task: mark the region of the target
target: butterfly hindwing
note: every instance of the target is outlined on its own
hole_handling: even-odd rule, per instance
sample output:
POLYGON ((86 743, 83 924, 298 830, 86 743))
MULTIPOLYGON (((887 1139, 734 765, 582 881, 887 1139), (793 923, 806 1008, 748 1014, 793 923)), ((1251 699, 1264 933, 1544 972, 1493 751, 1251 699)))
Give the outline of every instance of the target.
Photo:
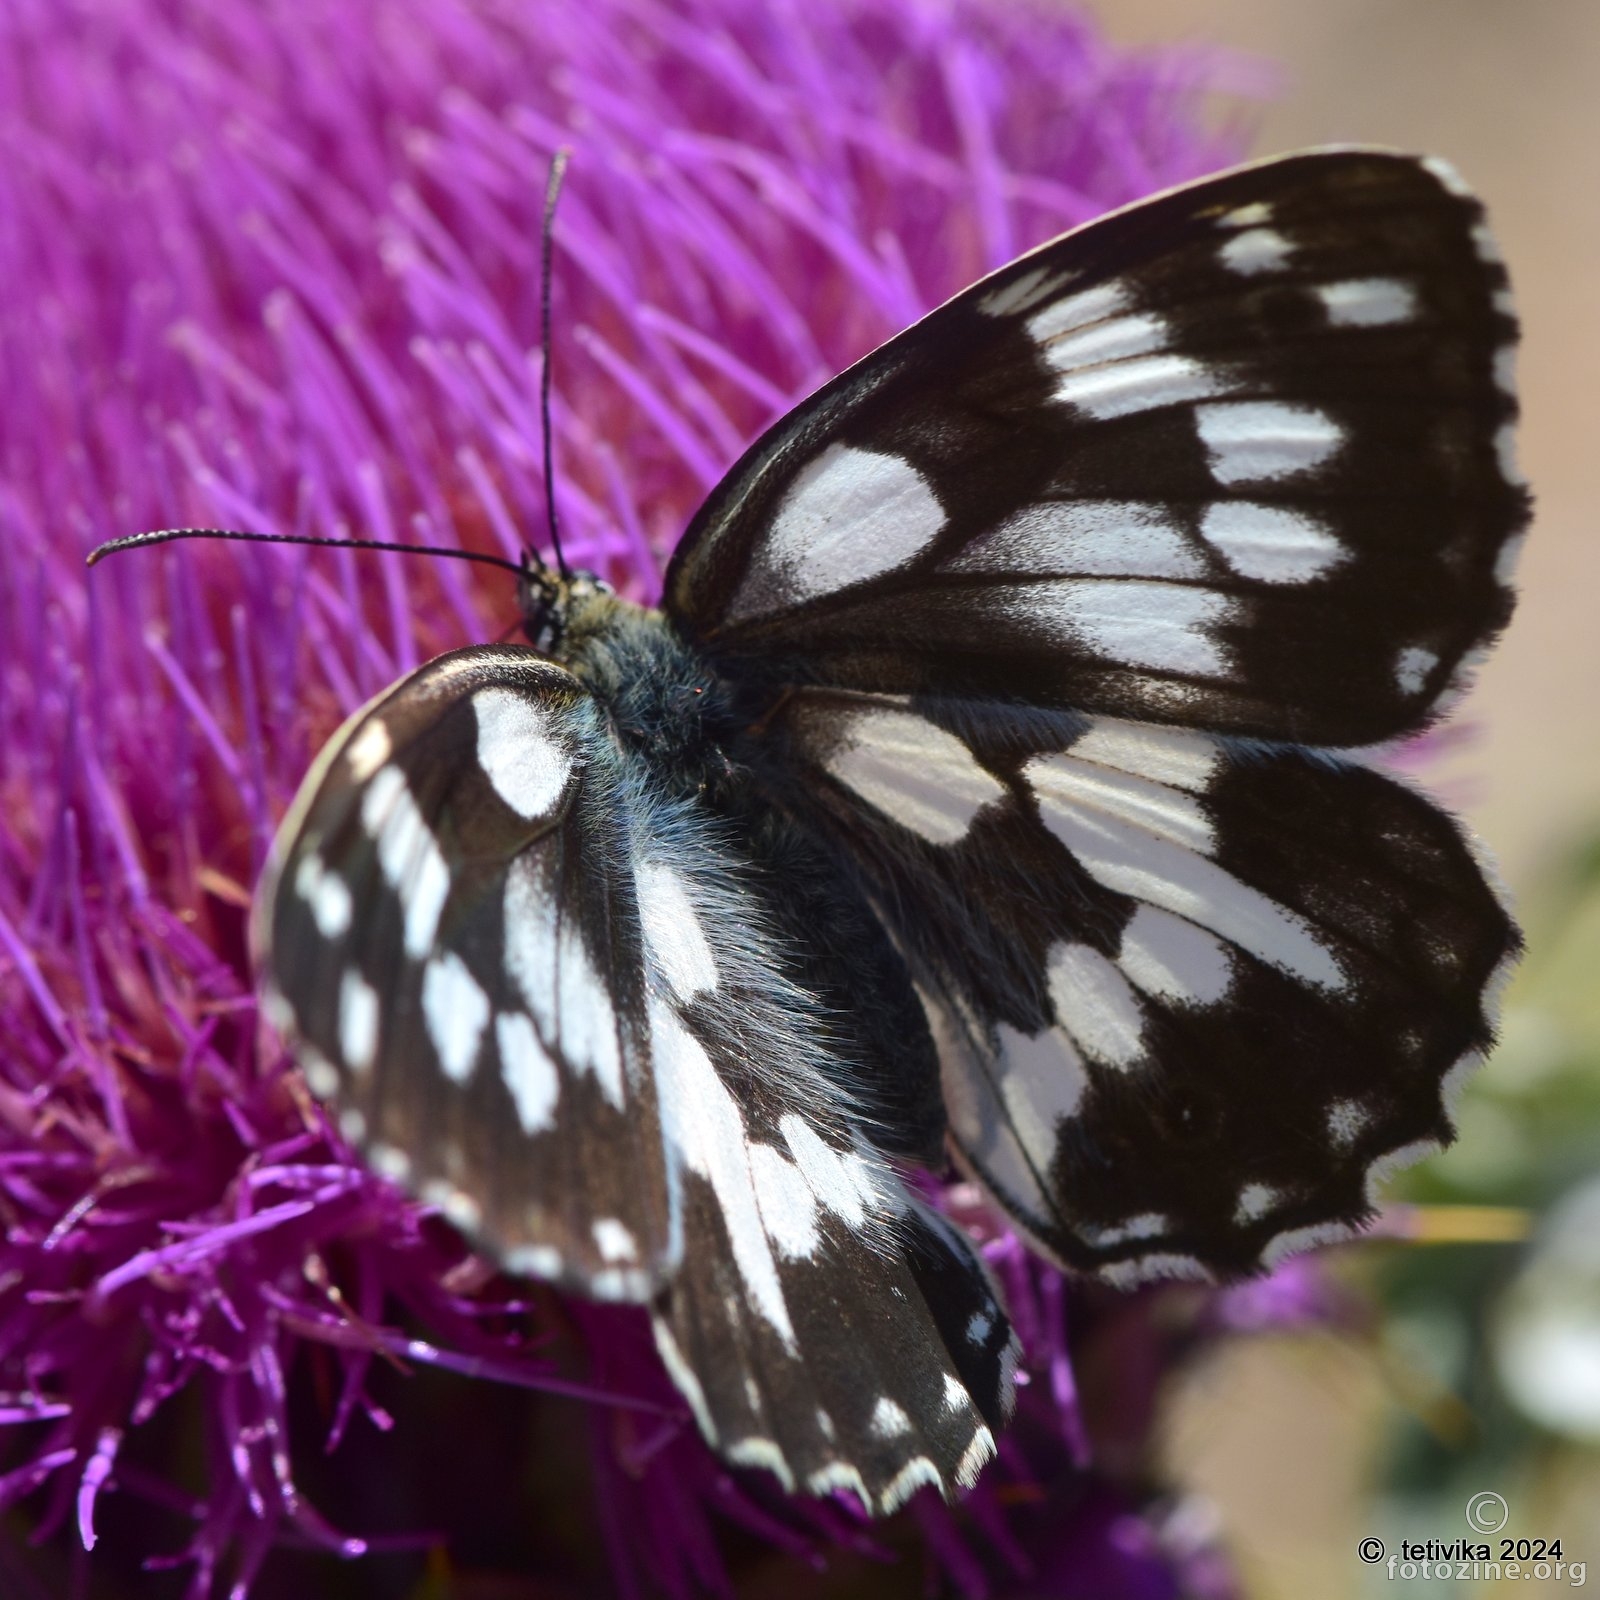
POLYGON ((650 1071, 641 938, 612 742, 594 699, 565 669, 523 648, 487 647, 457 651, 423 667, 357 714, 330 744, 281 831, 275 868, 257 903, 272 1013, 294 1043, 317 1093, 336 1096, 343 1128, 379 1169, 404 1178, 512 1266, 607 1298, 644 1299, 676 1265, 682 1244, 650 1071))
POLYGON ((913 1197, 868 1136, 872 1123, 839 1087, 850 1080, 829 1058, 838 1029, 819 1003, 789 978, 803 965, 782 939, 761 875, 696 803, 665 801, 641 762, 638 791, 655 797, 634 816, 632 852, 645 928, 652 1056, 667 1144, 682 1191, 683 1263, 653 1308, 658 1349, 707 1438, 734 1464, 766 1468, 792 1489, 851 1492, 869 1511, 890 1511, 924 1483, 950 1492, 970 1484, 994 1450, 993 1432, 1010 1409, 1015 1344, 1008 1320, 970 1241, 913 1197))
POLYGON ((851 368, 758 440, 701 509, 668 571, 668 613, 726 674, 749 685, 812 681, 877 692, 988 695, 1059 708, 1321 745, 1369 744, 1415 726, 1510 613, 1504 558, 1525 517, 1525 495, 1509 459, 1511 318, 1505 278, 1475 202, 1446 168, 1384 153, 1348 149, 1284 158, 1183 188, 1095 222, 993 274, 851 368))
POLYGON ((782 770, 810 769, 790 795, 862 862, 874 900, 911 963, 939 1034, 951 1134, 962 1157, 1030 1234, 1060 1260, 1122 1279, 1180 1271, 1236 1276, 1312 1236, 1344 1230, 1368 1216, 1373 1168, 1451 1136, 1443 1085, 1490 1042, 1485 992, 1517 942, 1514 928, 1453 822, 1409 787, 1361 762, 1179 729, 954 701, 919 701, 803 689, 781 708, 782 770))
POLYGON ((869 1145, 830 1139, 798 1109, 783 1110, 768 1090, 740 1095, 734 1085, 753 1083, 751 1056, 718 1072, 719 1041, 662 1017, 656 1029, 671 1097, 680 1094, 696 1108, 695 1123, 677 1129, 684 1166, 685 1264, 654 1312, 658 1346, 706 1435, 735 1464, 767 1468, 792 1490, 852 1492, 867 1511, 891 1511, 928 1483, 948 1494, 969 1486, 994 1452, 994 1432, 1009 1413, 1016 1351, 1010 1324, 969 1240, 910 1195, 869 1145))

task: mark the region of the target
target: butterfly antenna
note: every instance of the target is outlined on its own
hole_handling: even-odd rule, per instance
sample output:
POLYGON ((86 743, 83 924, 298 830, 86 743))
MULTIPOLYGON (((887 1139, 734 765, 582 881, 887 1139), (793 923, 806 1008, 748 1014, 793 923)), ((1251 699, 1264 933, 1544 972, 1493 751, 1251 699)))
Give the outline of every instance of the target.
POLYGON ((189 539, 201 539, 374 550, 457 559, 498 567, 521 576, 525 570, 524 566, 493 555, 449 547, 407 544, 369 539, 262 533, 206 527, 184 527, 149 531, 116 539, 97 546, 86 558, 86 565, 92 567, 105 557, 128 549, 189 539))
POLYGON ((563 146, 553 156, 548 177, 541 232, 540 274, 542 345, 540 406, 547 521, 559 572, 564 579, 570 575, 560 541, 554 481, 551 409, 551 376, 552 270, 554 217, 567 166, 572 152, 563 146))

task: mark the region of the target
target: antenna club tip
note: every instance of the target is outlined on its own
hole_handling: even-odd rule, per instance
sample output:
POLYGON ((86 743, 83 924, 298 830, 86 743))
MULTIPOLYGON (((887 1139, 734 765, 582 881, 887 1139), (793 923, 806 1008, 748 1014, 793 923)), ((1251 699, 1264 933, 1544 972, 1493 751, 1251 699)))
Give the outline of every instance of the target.
POLYGON ((101 543, 86 554, 85 559, 85 568, 93 568, 108 556, 124 548, 130 542, 125 537, 101 543))

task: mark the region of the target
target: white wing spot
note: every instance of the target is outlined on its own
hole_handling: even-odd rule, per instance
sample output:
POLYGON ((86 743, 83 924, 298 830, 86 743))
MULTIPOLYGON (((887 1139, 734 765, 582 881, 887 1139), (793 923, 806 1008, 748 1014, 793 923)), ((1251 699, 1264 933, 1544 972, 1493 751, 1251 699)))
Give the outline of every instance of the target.
POLYGON ((434 1207, 454 1225, 468 1232, 474 1231, 481 1225, 482 1217, 481 1207, 448 1180, 432 1177, 421 1186, 420 1197, 425 1204, 434 1207))
POLYGON ((753 1143, 750 1148, 750 1171, 764 1229, 779 1255, 786 1260, 809 1259, 815 1254, 819 1243, 817 1223, 817 1199, 799 1168, 773 1146, 753 1143))
POLYGON ((1415 318, 1418 309, 1416 293, 1412 286, 1400 280, 1385 278, 1364 278, 1317 286, 1316 292, 1324 304, 1330 324, 1334 326, 1371 327, 1407 322, 1415 318))
POLYGON ((940 570, 1065 576, 1074 574, 1181 579, 1203 577, 1206 565, 1180 528, 1160 506, 1135 502, 1071 500, 1030 505, 969 544, 940 570))
POLYGON ((1166 1279, 1207 1280, 1210 1275, 1204 1265, 1191 1256, 1159 1252, 1107 1264, 1099 1268, 1096 1274, 1101 1280, 1121 1289, 1130 1289, 1140 1284, 1166 1279))
POLYGON ((888 1396, 880 1396, 874 1408, 869 1425, 872 1432, 883 1438, 892 1438, 908 1434, 911 1430, 910 1418, 901 1406, 888 1396))
POLYGON ((1440 657, 1432 650, 1418 646, 1411 646, 1402 650, 1397 657, 1395 667, 1395 678, 1397 685, 1403 693, 1414 694, 1420 690, 1433 670, 1439 663, 1440 657))
POLYGON ((482 1227, 482 1207, 470 1196, 454 1186, 449 1186, 449 1191, 443 1198, 439 1208, 448 1221, 456 1227, 467 1233, 475 1233, 482 1227))
POLYGON ((1460 198, 1473 199, 1473 192, 1454 166, 1443 158, 1435 156, 1423 157, 1420 163, 1451 194, 1460 198))
POLYGON ((1146 355, 1066 374, 1059 380, 1053 393, 1054 400, 1072 405, 1101 421, 1170 406, 1183 405, 1229 392, 1236 380, 1230 373, 1172 353, 1146 355))
POLYGON ((1240 1226, 1256 1220, 1267 1214, 1282 1197, 1278 1189, 1262 1183, 1251 1183, 1242 1187, 1239 1192, 1234 1222, 1240 1226))
POLYGON ((863 1512, 871 1514, 872 1506, 871 1498, 859 1470, 848 1463, 833 1460, 811 1474, 806 1479, 808 1493, 820 1497, 836 1493, 848 1493, 855 1497, 863 1512))
POLYGON ((522 1012, 505 1012, 496 1017, 495 1028, 503 1083, 511 1095, 523 1130, 530 1135, 545 1131, 554 1125, 554 1114, 559 1098, 559 1076, 554 1064, 538 1039, 531 1019, 522 1012))
POLYGON ((1225 945, 1212 934, 1171 913, 1146 904, 1139 905, 1124 928, 1117 960, 1124 973, 1143 991, 1170 1003, 1213 1006, 1225 998, 1233 981, 1233 965, 1225 945))
POLYGON ((1071 801, 1090 806, 1202 854, 1211 854, 1216 846, 1213 824, 1195 797, 1156 781, 1081 758, 1081 741, 1053 759, 1048 771, 1049 781, 1071 801))
POLYGON ((1506 395, 1513 398, 1517 396, 1516 371, 1517 349, 1514 344, 1506 343, 1497 348, 1492 361, 1492 371, 1495 384, 1506 395))
POLYGON ((1045 299, 1055 294, 1067 278, 1066 273, 1048 266, 1041 266, 1028 271, 1008 284, 989 291, 978 299, 977 308, 986 315, 998 318, 1019 314, 1028 311, 1045 299))
POLYGON ((313 1095, 320 1100, 331 1100, 338 1093, 339 1081, 337 1070, 325 1057, 302 1044, 297 1052, 306 1082, 313 1095))
POLYGON ((379 1010, 377 992, 354 968, 348 968, 342 977, 339 994, 338 1021, 340 1051, 352 1073, 363 1074, 370 1071, 376 1059, 379 1034, 379 1010))
POLYGON ((1207 928, 1265 962, 1328 990, 1343 990, 1347 980, 1334 955, 1304 920, 1209 860, 1169 840, 1079 802, 1073 796, 1070 783, 1053 783, 1049 769, 1058 757, 1038 757, 1027 763, 1024 774, 1040 798, 1040 814, 1047 827, 1074 855, 1082 867, 1107 888, 1161 908, 1207 928))
MULTIPOLYGON (((1505 481, 1512 486, 1526 486, 1527 480, 1517 461, 1515 424, 1509 422, 1502 425, 1496 432, 1493 442, 1498 466, 1505 481)), ((1496 576, 1503 583, 1509 580, 1509 568, 1503 576, 1497 565, 1496 576)), ((1509 542, 1520 549, 1521 539, 1509 542)))
POLYGON ((649 1297, 654 1287, 648 1274, 641 1270, 610 1267, 593 1272, 586 1282, 586 1292, 595 1299, 614 1302, 637 1303, 649 1297))
POLYGON ((268 1022, 279 1034, 290 1034, 299 1030, 294 1009, 285 996, 269 980, 264 987, 262 997, 262 1008, 268 1022))
POLYGON ((477 723, 477 761, 505 805, 530 822, 550 816, 564 791, 572 769, 571 757, 551 732, 552 720, 549 711, 526 695, 501 687, 488 687, 472 695, 471 703, 477 723))
POLYGON ((354 1145, 364 1144, 368 1130, 366 1116, 358 1109, 351 1106, 339 1110, 338 1121, 340 1133, 345 1140, 354 1145))
POLYGON ((955 1469, 954 1480, 960 1488, 970 1488, 975 1482, 983 1467, 996 1453, 993 1436, 988 1426, 979 1424, 955 1469))
POLYGON ((1112 280, 1060 298, 1028 322, 1028 334, 1041 346, 1070 332, 1114 318, 1127 310, 1130 303, 1127 288, 1112 280))
POLYGON ((724 1453, 729 1462, 740 1467, 765 1469, 773 1474, 787 1492, 792 1492, 795 1486, 792 1471, 779 1446, 772 1440, 764 1437, 752 1436, 728 1445, 724 1453))
POLYGON ((582 938, 573 930, 565 930, 559 945, 557 1013, 559 1049, 577 1069, 594 1073, 606 1100, 619 1109, 624 1108, 625 1098, 617 1017, 582 938))
POLYGON ((491 1009, 489 999, 457 953, 447 951, 430 959, 424 969, 421 1002, 426 1029, 446 1076, 461 1086, 470 1079, 491 1009))
POLYGON ((1230 665, 1222 647, 1208 630, 1232 617, 1233 607, 1226 595, 1202 588, 1135 580, 1085 579, 1018 586, 996 598, 1012 619, 1043 629, 1058 643, 1075 644, 1113 658, 1119 665, 1144 666, 1181 676, 1224 676, 1230 665))
POLYGON ((971 1407, 971 1398, 965 1386, 956 1375, 947 1372, 944 1376, 944 1408, 947 1413, 956 1413, 971 1407))
POLYGON ((751 1303, 777 1333, 788 1350, 796 1350, 796 1338, 753 1182, 747 1136, 742 1114, 701 1045, 665 1004, 650 1004, 651 1035, 664 1134, 684 1165, 711 1184, 729 1239, 733 1259, 751 1303))
POLYGON ((870 1213, 883 1207, 872 1167, 857 1154, 838 1150, 824 1141, 806 1119, 792 1112, 781 1117, 778 1127, 793 1155, 798 1168, 815 1199, 856 1232, 866 1228, 870 1213))
POLYGON ((1252 202, 1223 213, 1217 220, 1219 227, 1233 229, 1256 228, 1271 222, 1272 208, 1267 202, 1252 202))
MULTIPOLYGON (((505 1253, 505 1268, 510 1274, 548 1280, 558 1278, 564 1270, 563 1259, 559 1251, 551 1245, 530 1244, 515 1247, 505 1253)), ((680 1383, 680 1392, 684 1392, 680 1383)))
POLYGON ((926 1456, 918 1456, 911 1459, 895 1476, 885 1488, 879 1501, 882 1514, 887 1515, 898 1509, 922 1486, 943 1487, 943 1479, 936 1465, 926 1456))
POLYGON ((986 1345, 988 1338, 994 1327, 994 1317, 988 1309, 981 1309, 973 1313, 966 1330, 966 1337, 969 1344, 980 1349, 986 1345))
POLYGON ((1491 230, 1485 222, 1479 222, 1471 228, 1470 233, 1476 252, 1482 261, 1490 265, 1503 265, 1503 257, 1491 230))
POLYGON ((1075 1115, 1089 1084, 1083 1060, 1070 1038, 1060 1029, 1047 1029, 1030 1036, 1002 1022, 995 1030, 999 1056, 999 1091, 1009 1124, 985 1128, 985 1154, 998 1159, 1012 1140, 1035 1169, 1047 1171, 1057 1149, 1060 1124, 1075 1115))
POLYGON ((1360 1135, 1372 1122, 1371 1113, 1354 1100, 1342 1099, 1330 1104, 1327 1110, 1326 1125, 1329 1138, 1337 1149, 1346 1149, 1352 1146, 1360 1135))
POLYGON ((397 1147, 382 1143, 376 1143, 370 1147, 366 1154, 368 1165, 380 1176, 398 1184, 404 1184, 409 1181, 413 1166, 408 1155, 397 1147))
POLYGON ((1211 474, 1218 483, 1229 487, 1238 483, 1275 482, 1314 470, 1330 458, 1344 442, 1345 432, 1329 415, 1312 406, 1274 402, 1242 401, 1199 406, 1194 410, 1197 433, 1208 452, 1211 474))
POLYGON ((1221 750, 1213 738, 1193 731, 1102 718, 1093 720, 1089 729, 1070 746, 1069 756, 1144 777, 1158 783, 1201 794, 1207 789, 1220 764, 1221 750))
POLYGON ((650 958, 674 997, 682 1003, 716 989, 717 969, 711 947, 695 911, 683 878, 675 869, 651 858, 636 863, 635 882, 645 942, 650 958))
POLYGON ((660 1316, 652 1316, 652 1327, 658 1352, 675 1386, 690 1407, 703 1437, 714 1446, 718 1437, 699 1379, 684 1357, 669 1326, 660 1316))
POLYGON ((841 740, 825 757, 826 770, 863 800, 904 827, 935 844, 952 844, 965 836, 982 807, 1006 797, 1007 787, 980 765, 962 740, 912 712, 885 707, 849 711, 840 721, 841 740))
POLYGON ((294 876, 294 889, 306 904, 321 935, 330 941, 340 937, 350 929, 353 916, 353 898, 344 880, 334 871, 325 867, 314 853, 308 852, 300 861, 294 876))
POLYGON ((374 842, 382 876, 404 905, 404 950, 412 959, 420 959, 430 951, 450 886, 449 870, 429 825, 412 796, 401 770, 392 764, 379 771, 366 788, 361 807, 362 824, 374 842))
POLYGON ((350 777, 356 782, 364 782, 388 760, 393 748, 392 739, 386 724, 379 718, 373 716, 345 749, 345 758, 350 770, 350 777))
POLYGON ((1273 583, 1299 583, 1315 579, 1348 557, 1348 552, 1325 526, 1307 514, 1275 505, 1230 500, 1212 503, 1204 512, 1200 532, 1236 572, 1247 577, 1273 583))
POLYGON ((1084 943, 1063 943, 1051 953, 1048 965, 1048 985, 1057 1021, 1069 1033, 1086 1056, 1108 1067, 1125 1068, 1142 1057, 1143 1008, 1129 983, 1108 959, 1084 943))
POLYGON ((1218 250, 1219 259, 1226 268, 1241 275, 1252 276, 1281 269, 1292 253, 1294 246, 1281 234, 1267 227, 1253 227, 1237 233, 1226 241, 1218 250))
POLYGON ((926 478, 904 457, 833 443, 797 473, 778 508, 758 571, 753 569, 731 612, 739 616, 835 591, 895 569, 924 551, 945 527, 946 514, 926 478), (782 601, 767 602, 772 587, 783 590, 782 601))
POLYGON ((598 1218, 593 1225, 592 1233, 602 1258, 606 1263, 629 1262, 636 1261, 638 1257, 637 1244, 631 1231, 617 1217, 598 1218))
POLYGON ((1048 366, 1062 374, 1160 352, 1168 347, 1170 336, 1169 325, 1165 319, 1150 312, 1118 316, 1087 326, 1041 338, 1037 330, 1039 325, 1049 320, 1052 314, 1047 311, 1036 318, 1030 326, 1048 366))
POLYGON ((542 1038, 550 1041, 574 1072, 593 1073, 607 1101, 620 1111, 626 1102, 617 1017, 580 934, 571 924, 557 925, 549 895, 532 864, 523 857, 508 875, 503 903, 505 960, 542 1038))
POLYGON ((1170 1227, 1170 1221, 1164 1214, 1149 1212, 1129 1217, 1119 1223, 1100 1228, 1085 1224, 1078 1229, 1086 1242, 1096 1249, 1110 1248, 1130 1241, 1154 1238, 1166 1233, 1170 1227))

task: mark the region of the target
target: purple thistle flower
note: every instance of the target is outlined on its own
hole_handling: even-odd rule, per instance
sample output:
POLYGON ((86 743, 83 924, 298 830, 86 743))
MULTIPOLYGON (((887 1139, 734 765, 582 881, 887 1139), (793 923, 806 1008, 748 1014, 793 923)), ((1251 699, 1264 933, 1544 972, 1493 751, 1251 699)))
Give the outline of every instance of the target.
MULTIPOLYGON (((873 1562, 905 1544, 829 1502, 787 1501, 760 1478, 735 1478, 699 1443, 636 1318, 492 1275, 435 1216, 357 1166, 258 1019, 245 950, 245 907, 274 825, 316 747, 346 712, 428 655, 502 629, 510 593, 449 563, 200 545, 81 568, 94 543, 142 529, 191 523, 455 543, 512 555, 544 526, 538 427, 537 210, 551 153, 574 147, 555 272, 557 490, 571 558, 646 598, 686 517, 749 436, 834 371, 988 268, 1098 211, 1224 163, 1238 142, 1202 130, 1200 96, 1259 84, 1222 56, 1114 52, 1072 11, 1005 0, 873 0, 751 7, 738 0, 591 0, 533 5, 327 0, 224 5, 131 1, 14 7, 0 23, 0 372, 0 1028, 0 1511, 25 1501, 38 1536, 87 1550, 126 1501, 124 1562, 154 1550, 188 1568, 187 1594, 247 1593, 273 1550, 297 1545, 350 1556, 448 1533, 373 1511, 358 1535, 338 1531, 299 1487, 324 1446, 388 1481, 384 1435, 405 1431, 392 1368, 449 1372, 549 1394, 590 1395, 594 1520, 619 1593, 728 1591, 722 1528, 810 1560, 829 1550, 873 1562), (160 1442, 187 1417, 205 1452, 195 1481, 169 1473, 160 1442)), ((1090 1478, 1061 1281, 979 1217, 1031 1355, 1021 1419, 981 1488, 955 1511, 922 1498, 911 1510, 926 1550, 964 1594, 999 1594, 1031 1574, 1070 1595, 1131 1539, 1175 1585, 1182 1565, 1139 1514, 1141 1485, 1090 1478)), ((1138 1314, 1083 1296, 1086 1320, 1138 1314)), ((1147 1403, 1166 1355, 1131 1380, 1147 1403)), ((493 1434, 462 1424, 455 1452, 493 1434)))

